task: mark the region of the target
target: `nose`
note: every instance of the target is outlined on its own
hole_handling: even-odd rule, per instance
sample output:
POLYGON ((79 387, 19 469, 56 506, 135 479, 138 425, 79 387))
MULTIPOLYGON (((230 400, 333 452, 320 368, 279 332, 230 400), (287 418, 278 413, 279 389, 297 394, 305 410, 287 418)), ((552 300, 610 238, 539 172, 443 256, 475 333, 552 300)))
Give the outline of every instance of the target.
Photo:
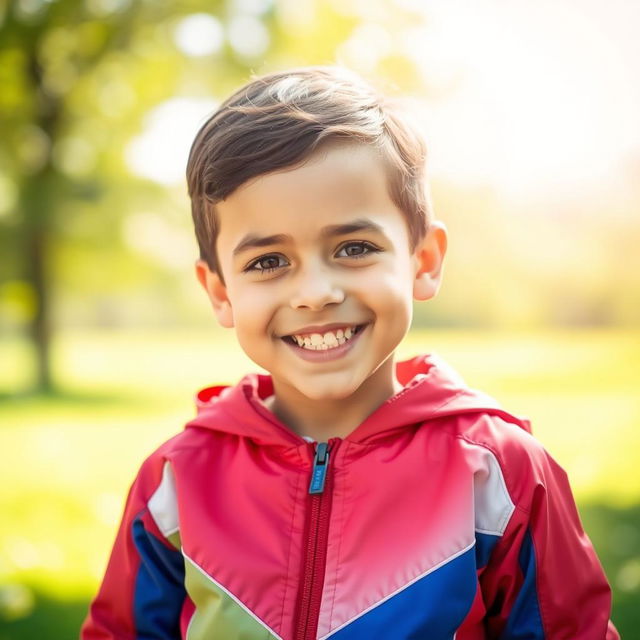
POLYGON ((338 280, 337 276, 327 265, 317 264, 307 266, 299 272, 298 277, 295 278, 290 301, 292 308, 305 308, 311 310, 319 310, 330 304, 338 304, 344 301, 345 297, 344 291, 338 280))

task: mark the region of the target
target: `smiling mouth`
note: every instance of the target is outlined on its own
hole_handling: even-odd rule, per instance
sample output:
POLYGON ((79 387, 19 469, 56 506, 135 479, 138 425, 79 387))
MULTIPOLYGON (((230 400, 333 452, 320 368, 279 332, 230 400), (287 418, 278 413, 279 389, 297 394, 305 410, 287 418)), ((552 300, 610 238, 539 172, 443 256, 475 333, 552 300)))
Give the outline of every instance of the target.
POLYGON ((324 351, 336 348, 344 344, 350 340, 362 330, 367 325, 356 325, 346 326, 340 329, 323 333, 299 334, 284 336, 283 340, 303 349, 314 351, 324 351))

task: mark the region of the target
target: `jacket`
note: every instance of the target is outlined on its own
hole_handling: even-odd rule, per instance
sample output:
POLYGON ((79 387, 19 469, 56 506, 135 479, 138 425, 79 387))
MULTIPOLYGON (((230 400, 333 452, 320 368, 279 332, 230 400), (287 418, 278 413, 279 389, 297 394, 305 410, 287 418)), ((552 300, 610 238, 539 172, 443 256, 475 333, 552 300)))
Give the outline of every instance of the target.
POLYGON ((406 639, 477 640, 488 638, 611 640, 619 637, 610 620, 610 589, 590 542, 582 528, 565 473, 530 434, 529 423, 504 411, 490 398, 465 386, 451 370, 431 356, 398 363, 396 375, 405 388, 379 407, 347 437, 322 443, 308 442, 279 422, 261 401, 274 392, 270 376, 250 374, 234 387, 210 387, 197 394, 198 414, 179 435, 162 445, 144 462, 131 489, 104 580, 80 634, 84 640, 140 638, 206 640, 406 639))

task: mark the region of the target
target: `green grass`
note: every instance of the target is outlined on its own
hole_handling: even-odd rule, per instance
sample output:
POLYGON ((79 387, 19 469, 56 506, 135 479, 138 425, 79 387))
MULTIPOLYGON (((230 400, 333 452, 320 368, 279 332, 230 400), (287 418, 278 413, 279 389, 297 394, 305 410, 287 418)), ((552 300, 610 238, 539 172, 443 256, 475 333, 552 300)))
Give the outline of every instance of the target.
MULTIPOLYGON (((128 487, 142 459, 165 439, 176 432, 193 413, 192 396, 196 389, 211 383, 234 382, 253 366, 235 345, 232 333, 215 330, 208 333, 132 332, 73 332, 58 337, 54 352, 54 369, 64 391, 54 396, 14 395, 29 382, 29 348, 19 341, 0 341, 0 449, 3 453, 0 542, 0 640, 31 638, 72 638, 102 574, 128 487)), ((614 618, 621 630, 636 630, 640 623, 632 604, 640 594, 640 474, 637 470, 640 447, 639 333, 614 331, 546 332, 519 335, 435 330, 410 334, 400 350, 401 357, 434 350, 461 372, 469 384, 496 396, 508 410, 533 419, 534 433, 568 472, 585 521, 615 590, 614 618)))

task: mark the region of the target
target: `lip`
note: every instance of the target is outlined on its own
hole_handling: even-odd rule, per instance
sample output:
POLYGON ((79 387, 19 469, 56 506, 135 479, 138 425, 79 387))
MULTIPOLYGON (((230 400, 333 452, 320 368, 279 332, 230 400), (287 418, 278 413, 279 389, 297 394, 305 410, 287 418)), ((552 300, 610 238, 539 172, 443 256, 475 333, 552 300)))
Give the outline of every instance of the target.
MULTIPOLYGON (((333 361, 342 358, 352 349, 359 340, 363 333, 367 331, 369 324, 364 325, 354 325, 363 327, 353 337, 341 345, 330 349, 322 350, 311 350, 300 347, 296 344, 283 340, 283 343, 291 349, 293 353, 302 359, 311 362, 324 362, 333 361)), ((348 326, 355 326, 353 325, 343 325, 326 325, 338 328, 348 326)), ((330 330, 325 327, 325 331, 330 330)))

